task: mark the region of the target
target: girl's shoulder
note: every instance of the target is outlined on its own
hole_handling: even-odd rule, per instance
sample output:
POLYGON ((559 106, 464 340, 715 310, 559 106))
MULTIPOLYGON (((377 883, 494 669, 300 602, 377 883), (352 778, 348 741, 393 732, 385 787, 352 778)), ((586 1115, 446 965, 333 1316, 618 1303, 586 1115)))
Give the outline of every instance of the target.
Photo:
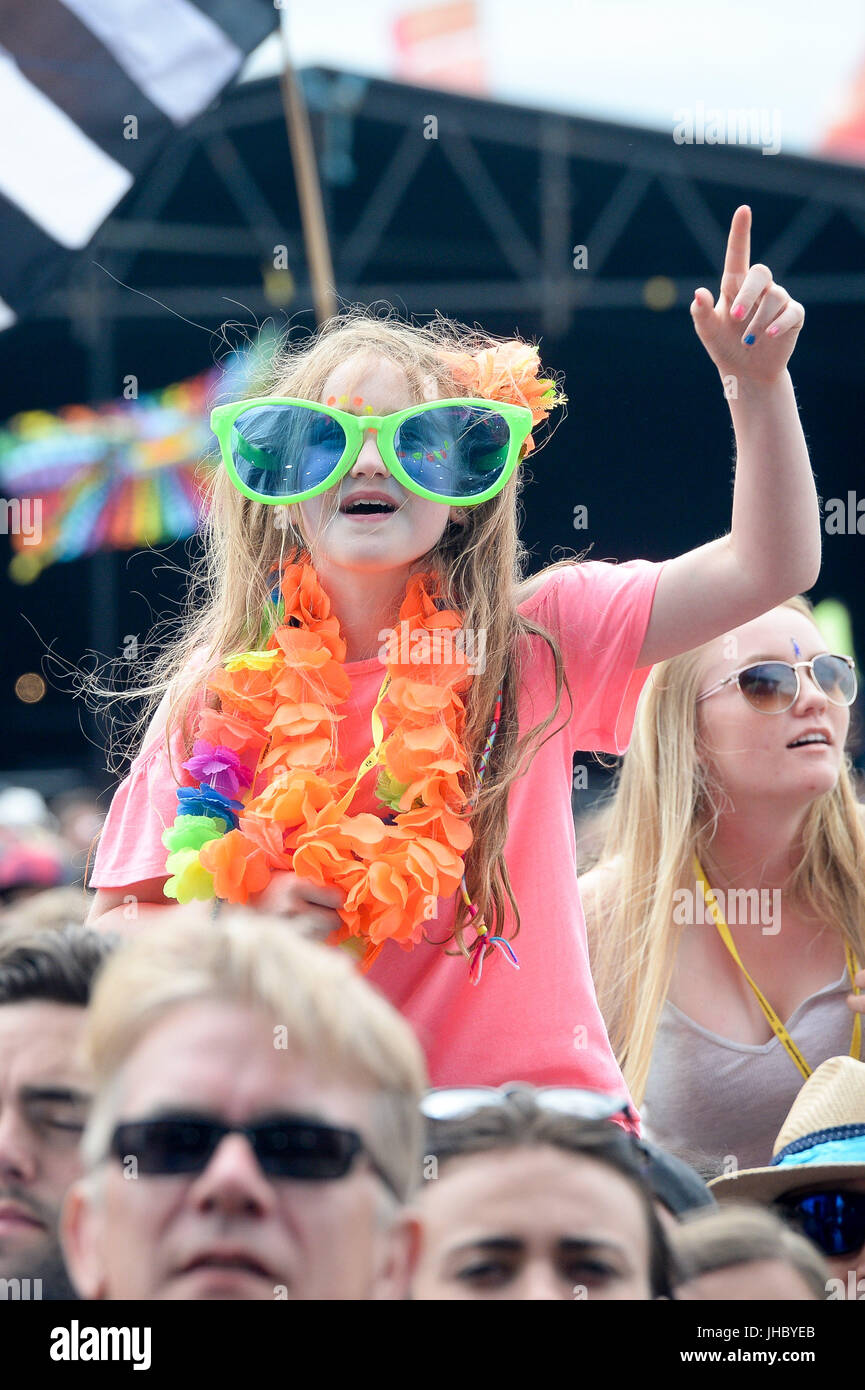
POLYGON ((148 724, 133 760, 136 765, 146 761, 170 746, 179 748, 185 743, 185 730, 190 720, 194 720, 204 702, 206 681, 219 662, 212 658, 207 648, 203 646, 195 649, 165 691, 148 724))
POLYGON ((514 599, 517 608, 521 610, 537 601, 561 583, 565 576, 575 576, 577 571, 583 569, 585 562, 574 559, 547 566, 538 573, 527 577, 515 586, 514 599))
POLYGON ((652 584, 662 565, 645 560, 637 559, 620 562, 613 560, 593 560, 577 558, 558 562, 525 579, 515 586, 514 595, 515 604, 521 612, 541 605, 546 597, 555 597, 559 602, 604 604, 630 593, 643 585, 652 584))
POLYGON ((601 895, 615 890, 620 880, 623 867, 623 855, 617 855, 609 859, 599 861, 585 872, 579 875, 578 880, 581 893, 591 893, 595 895, 601 895))
POLYGON ((622 856, 615 856, 614 858, 599 862, 591 868, 578 876, 580 899, 590 937, 593 941, 608 920, 610 911, 617 898, 620 883, 622 866, 622 856))
POLYGON ((517 585, 514 591, 514 602, 516 607, 520 609, 530 602, 549 582, 549 575, 546 571, 537 575, 531 576, 517 585))

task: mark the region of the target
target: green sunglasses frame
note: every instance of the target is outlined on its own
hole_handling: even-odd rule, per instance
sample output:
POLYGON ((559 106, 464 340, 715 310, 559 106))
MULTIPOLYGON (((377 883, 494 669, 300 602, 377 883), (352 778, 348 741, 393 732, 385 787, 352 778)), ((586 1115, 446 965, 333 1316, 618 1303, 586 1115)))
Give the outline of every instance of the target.
POLYGON ((257 397, 215 407, 210 416, 211 427, 219 442, 222 459, 233 485, 250 500, 269 505, 288 505, 307 500, 333 487, 347 475, 356 462, 364 442, 364 433, 371 429, 376 431, 379 453, 388 471, 406 489, 428 500, 460 507, 477 505, 490 499, 503 489, 515 470, 532 425, 532 412, 528 407, 474 398, 457 398, 418 404, 402 411, 383 416, 365 415, 359 416, 318 403, 297 398, 257 397), (232 455, 232 430, 237 419, 250 408, 269 405, 287 405, 298 406, 328 415, 342 426, 346 437, 346 445, 341 458, 324 481, 300 493, 279 497, 266 496, 251 489, 240 479, 232 455), (412 480, 396 455, 394 443, 396 433, 402 423, 415 415, 436 409, 466 405, 498 414, 508 422, 510 434, 508 453, 504 467, 493 485, 479 494, 469 497, 438 494, 427 489, 412 480))

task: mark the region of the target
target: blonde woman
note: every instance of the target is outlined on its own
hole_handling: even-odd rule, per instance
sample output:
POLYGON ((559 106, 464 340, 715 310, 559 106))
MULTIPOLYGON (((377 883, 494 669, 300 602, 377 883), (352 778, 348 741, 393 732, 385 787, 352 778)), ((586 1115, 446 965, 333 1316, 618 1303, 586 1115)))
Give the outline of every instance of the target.
POLYGON ((865 834, 845 752, 856 679, 851 658, 829 654, 806 599, 795 598, 722 637, 656 667, 638 708, 632 740, 622 765, 598 863, 580 879, 599 1000, 615 1051, 653 1139, 712 1175, 769 1161, 776 1132, 808 1072, 833 1055, 859 1052, 862 999, 852 992, 865 956, 865 834))
POLYGON ((819 567, 819 509, 787 366, 804 314, 761 266, 750 267, 750 210, 734 214, 719 302, 700 288, 691 307, 695 328, 721 374, 738 376, 738 398, 730 403, 739 449, 732 533, 665 563, 569 563, 525 580, 517 527, 520 462, 533 446, 531 435, 562 397, 531 346, 437 320, 423 328, 364 311, 336 316, 308 341, 287 343, 261 396, 218 408, 214 419, 223 457, 212 487, 202 584, 192 590, 188 621, 150 685, 166 704, 110 809, 90 883, 97 891, 91 918, 103 928, 138 929, 190 897, 247 903, 287 916, 314 911, 333 944, 356 950, 371 979, 415 1026, 436 1085, 522 1080, 617 1091, 623 1088, 594 997, 577 886, 570 800, 573 755, 579 747, 622 751, 648 667, 751 617, 815 580, 819 567))

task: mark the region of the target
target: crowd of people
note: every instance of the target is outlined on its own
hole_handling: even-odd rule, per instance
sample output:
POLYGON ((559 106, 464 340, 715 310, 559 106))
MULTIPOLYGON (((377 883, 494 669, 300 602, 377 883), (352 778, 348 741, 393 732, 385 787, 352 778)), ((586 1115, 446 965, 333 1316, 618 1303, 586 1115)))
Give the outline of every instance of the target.
POLYGON ((777 1138, 770 1163, 705 1183, 692 1167, 636 1133, 628 1101, 573 1087, 430 1087, 424 1055, 409 1025, 344 956, 314 940, 315 923, 230 908, 215 921, 195 908, 181 908, 170 919, 124 943, 77 924, 29 931, 4 925, 0 939, 0 1271, 7 1297, 96 1300, 214 1299, 814 1300, 858 1298, 865 1289, 865 1064, 844 1056, 823 1062, 803 1086, 777 1138))
POLYGON ((563 395, 533 347, 436 319, 422 327, 369 311, 342 312, 302 343, 286 339, 252 396, 213 410, 223 467, 215 470, 185 619, 137 684, 118 694, 140 710, 129 762, 78 890, 15 880, 0 925, 0 1268, 6 1289, 87 1300, 226 1299, 833 1300, 865 1294, 865 1063, 861 1059, 865 942, 865 827, 850 768, 850 716, 858 691, 852 654, 830 652, 803 597, 819 575, 820 510, 787 365, 805 313, 750 255, 750 209, 734 213, 719 297, 698 288, 690 311, 698 337, 724 381, 738 450, 730 533, 666 562, 567 560, 528 578, 517 526, 522 464, 563 395), (576 840, 571 800, 574 756, 584 750, 622 755, 614 792, 592 831, 593 863, 576 840))

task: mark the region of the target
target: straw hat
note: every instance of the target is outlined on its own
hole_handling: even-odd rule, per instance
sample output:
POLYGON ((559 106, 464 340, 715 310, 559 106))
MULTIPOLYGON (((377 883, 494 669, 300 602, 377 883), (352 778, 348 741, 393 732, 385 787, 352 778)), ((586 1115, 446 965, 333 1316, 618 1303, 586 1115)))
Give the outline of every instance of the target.
POLYGON ((769 1204, 786 1192, 836 1181, 865 1178, 865 1063, 846 1056, 830 1058, 818 1067, 806 1081, 799 1092, 774 1145, 772 1163, 768 1167, 746 1170, 714 1179, 708 1186, 719 1201, 747 1199, 769 1204))

